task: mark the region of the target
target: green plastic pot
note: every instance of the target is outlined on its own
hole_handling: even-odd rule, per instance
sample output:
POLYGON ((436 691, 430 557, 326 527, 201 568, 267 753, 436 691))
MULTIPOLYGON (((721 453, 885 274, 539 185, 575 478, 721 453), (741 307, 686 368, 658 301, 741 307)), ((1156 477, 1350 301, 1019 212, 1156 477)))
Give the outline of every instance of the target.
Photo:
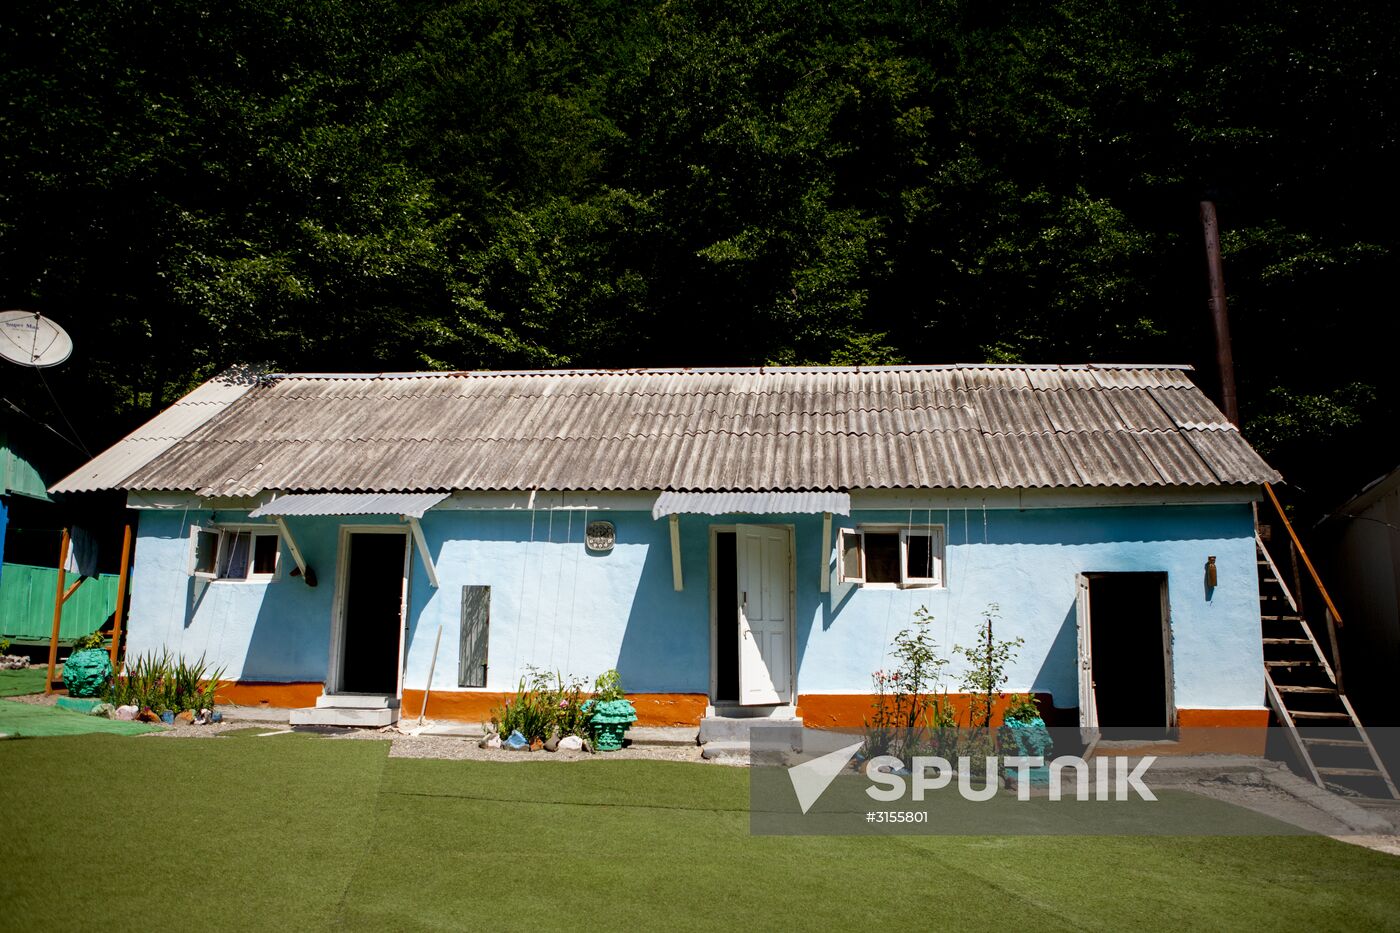
POLYGON ((630 701, 623 699, 590 703, 591 713, 590 723, 594 739, 594 747, 600 751, 615 751, 623 748, 623 740, 629 727, 636 719, 636 712, 630 701))

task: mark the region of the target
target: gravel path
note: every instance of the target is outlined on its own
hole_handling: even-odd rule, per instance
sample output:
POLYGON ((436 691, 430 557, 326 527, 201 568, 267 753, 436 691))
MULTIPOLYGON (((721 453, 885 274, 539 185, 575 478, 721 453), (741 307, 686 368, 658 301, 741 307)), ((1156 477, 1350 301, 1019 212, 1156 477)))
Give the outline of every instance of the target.
POLYGON ((292 730, 284 723, 232 719, 215 725, 201 726, 178 723, 147 735, 155 739, 184 738, 217 738, 224 732, 257 729, 268 742, 293 732, 315 734, 332 741, 390 741, 389 757, 397 758, 495 761, 508 762, 608 760, 640 759, 701 762, 700 748, 696 745, 682 746, 639 745, 608 753, 592 754, 580 751, 522 752, 478 748, 476 738, 433 735, 404 735, 393 726, 382 729, 342 729, 330 727, 302 727, 292 730))

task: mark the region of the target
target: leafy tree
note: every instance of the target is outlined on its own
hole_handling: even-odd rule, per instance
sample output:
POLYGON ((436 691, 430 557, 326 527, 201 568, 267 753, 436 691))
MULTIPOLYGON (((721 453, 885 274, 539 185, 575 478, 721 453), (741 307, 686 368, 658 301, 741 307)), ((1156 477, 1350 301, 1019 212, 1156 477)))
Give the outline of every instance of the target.
POLYGON ((4 397, 99 449, 218 369, 247 362, 298 370, 947 361, 1164 361, 1196 363, 1203 387, 1215 392, 1197 202, 1218 200, 1245 429, 1319 508, 1400 459, 1393 431, 1398 387, 1384 312, 1396 249, 1397 27, 1396 7, 1357 3, 983 2, 979 0, 833 0, 829 4, 611 0, 345 0, 135 0, 64 6, 15 0, 0 19, 0 303, 50 312, 76 335, 74 360, 44 378, 10 372, 4 397))

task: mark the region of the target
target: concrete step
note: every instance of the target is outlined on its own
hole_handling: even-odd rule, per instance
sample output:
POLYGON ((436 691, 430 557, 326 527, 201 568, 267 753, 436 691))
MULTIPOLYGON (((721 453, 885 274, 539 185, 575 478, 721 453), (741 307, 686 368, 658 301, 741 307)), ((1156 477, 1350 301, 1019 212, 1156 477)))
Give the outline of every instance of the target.
POLYGON ((701 751, 702 757, 708 760, 717 759, 730 759, 747 760, 749 756, 749 745, 747 741, 713 741, 704 745, 701 751))
POLYGON ((643 727, 633 726, 626 732, 626 739, 632 746, 666 747, 694 747, 697 743, 697 731, 695 726, 673 727, 643 727))
POLYGON ((386 707, 374 708, 318 707, 291 709, 289 719, 290 725, 316 725, 362 727, 383 727, 397 722, 399 718, 399 709, 386 707))
POLYGON ((705 716, 736 719, 757 718, 780 719, 796 719, 796 707, 792 704, 764 706, 765 705, 749 706, 740 705, 730 702, 707 705, 705 716))
POLYGON ((397 709, 400 705, 399 699, 393 696, 378 694, 358 694, 349 693, 331 695, 323 694, 317 698, 315 704, 317 708, 361 709, 397 709))
POLYGON ((779 719, 766 717, 746 717, 706 716, 700 723, 698 740, 701 745, 707 745, 714 742, 742 742, 747 746, 751 730, 758 728, 763 729, 780 728, 792 731, 796 741, 800 744, 802 728, 802 720, 796 717, 779 719))

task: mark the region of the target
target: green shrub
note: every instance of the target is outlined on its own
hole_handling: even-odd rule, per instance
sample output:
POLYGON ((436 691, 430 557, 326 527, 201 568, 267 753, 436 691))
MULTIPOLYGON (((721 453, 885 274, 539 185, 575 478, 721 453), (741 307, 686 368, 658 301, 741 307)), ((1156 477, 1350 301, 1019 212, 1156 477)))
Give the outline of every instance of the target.
POLYGON ((896 666, 889 670, 877 670, 872 676, 875 692, 873 715, 865 719, 867 755, 890 754, 901 756, 917 753, 941 754, 955 738, 955 716, 944 685, 944 668, 950 662, 941 654, 930 632, 933 617, 924 606, 914 612, 914 626, 896 633, 891 651, 896 666))
POLYGON ((1013 695, 1003 716, 1004 721, 1013 722, 1029 723, 1041 718, 1037 699, 1032 695, 1013 695))
POLYGON ((606 672, 597 679, 593 696, 588 695, 582 680, 574 679, 565 681, 559 672, 547 672, 528 666, 526 676, 521 678, 515 695, 492 711, 490 726, 504 737, 517 730, 528 740, 548 739, 556 728, 561 735, 590 736, 591 703, 595 700, 621 699, 623 695, 617 671, 606 672))
POLYGON ((625 699, 625 694, 622 687, 620 675, 616 669, 611 669, 599 675, 595 682, 592 698, 598 702, 607 702, 615 700, 625 699))
POLYGON ((961 684, 969 698, 969 727, 989 731, 995 698, 1007 680, 1006 668, 1017 658, 1018 649, 1024 645, 1024 638, 1018 637, 1007 641, 994 638, 994 622, 999 616, 999 606, 993 602, 982 612, 983 621, 977 642, 971 647, 956 646, 954 650, 963 656, 967 663, 961 684))
POLYGON ((586 735, 588 716, 584 709, 586 698, 582 681, 573 680, 565 682, 559 672, 549 673, 529 666, 526 676, 521 678, 516 694, 492 712, 491 725, 504 737, 517 730, 528 740, 548 739, 556 727, 564 735, 586 735))
POLYGON ((213 708, 218 684, 224 673, 224 668, 210 670, 203 656, 193 663, 171 656, 167 650, 159 654, 127 659, 123 675, 113 678, 104 699, 114 705, 133 705, 159 713, 167 710, 177 713, 188 710, 197 712, 201 708, 213 708))
POLYGON ((100 649, 104 647, 105 640, 103 635, 99 632, 93 632, 75 640, 73 647, 74 651, 94 649, 100 649))

